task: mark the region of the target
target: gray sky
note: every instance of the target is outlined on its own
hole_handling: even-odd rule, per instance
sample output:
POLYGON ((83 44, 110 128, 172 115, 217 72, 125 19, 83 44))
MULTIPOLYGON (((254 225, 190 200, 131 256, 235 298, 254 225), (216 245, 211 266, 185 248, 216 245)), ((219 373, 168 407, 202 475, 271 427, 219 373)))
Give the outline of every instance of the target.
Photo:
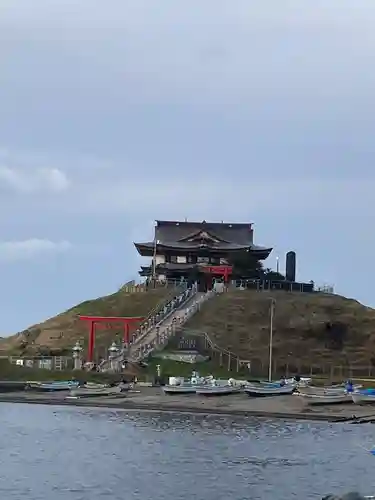
POLYGON ((13 333, 83 300, 110 292, 136 276, 141 260, 131 242, 152 239, 154 218, 255 222, 255 243, 276 248, 266 264, 273 268, 277 254, 283 264, 285 251, 297 251, 299 279, 334 284, 336 291, 374 306, 372 267, 375 251, 375 238, 373 234, 375 181, 374 160, 375 1, 371 0, 292 1, 210 0, 186 2, 138 0, 1 0, 0 13, 0 296, 2 307, 0 334, 13 333))

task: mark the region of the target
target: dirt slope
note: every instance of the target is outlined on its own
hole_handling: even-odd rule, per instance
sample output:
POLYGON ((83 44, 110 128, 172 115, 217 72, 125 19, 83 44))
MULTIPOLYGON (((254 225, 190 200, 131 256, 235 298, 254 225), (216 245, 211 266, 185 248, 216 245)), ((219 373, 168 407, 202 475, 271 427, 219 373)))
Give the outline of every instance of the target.
POLYGON ((207 332, 212 340, 220 347, 232 351, 244 360, 259 360, 259 363, 268 363, 270 312, 270 297, 276 299, 274 322, 274 357, 278 363, 298 363, 306 366, 333 363, 340 364, 375 365, 375 310, 364 306, 357 301, 339 296, 320 293, 308 294, 281 292, 258 292, 249 290, 243 291, 238 290, 226 293, 206 303, 200 312, 193 317, 188 324, 188 328, 207 332))
MULTIPOLYGON (((26 330, 10 337, 0 339, 0 350, 17 352, 23 347, 29 352, 45 348, 60 350, 65 349, 71 349, 76 341, 80 340, 86 344, 88 333, 88 328, 86 324, 78 319, 78 315, 117 316, 147 316, 150 311, 167 298, 171 293, 171 289, 161 288, 159 289, 129 293, 121 290, 113 294, 84 302, 63 313, 51 318, 44 322, 30 327, 26 330)), ((116 325, 112 328, 105 324, 101 329, 97 329, 97 346, 104 345, 108 347, 111 340, 120 339, 120 330, 116 325)))

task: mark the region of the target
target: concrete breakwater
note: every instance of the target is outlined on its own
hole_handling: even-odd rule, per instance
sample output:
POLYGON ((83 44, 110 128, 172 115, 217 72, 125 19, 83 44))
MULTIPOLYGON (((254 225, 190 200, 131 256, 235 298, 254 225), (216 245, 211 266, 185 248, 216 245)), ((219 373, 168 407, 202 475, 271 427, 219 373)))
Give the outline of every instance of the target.
POLYGON ((182 413, 215 414, 239 416, 250 416, 268 418, 315 420, 335 422, 348 419, 355 415, 360 419, 375 413, 375 409, 348 404, 309 408, 299 396, 283 396, 264 398, 250 398, 243 394, 207 398, 194 395, 180 395, 166 396, 160 388, 140 387, 139 390, 131 391, 117 395, 89 397, 82 399, 69 399, 64 391, 43 393, 31 392, 0 393, 0 402, 57 405, 63 405, 105 408, 133 411, 149 411, 182 413))

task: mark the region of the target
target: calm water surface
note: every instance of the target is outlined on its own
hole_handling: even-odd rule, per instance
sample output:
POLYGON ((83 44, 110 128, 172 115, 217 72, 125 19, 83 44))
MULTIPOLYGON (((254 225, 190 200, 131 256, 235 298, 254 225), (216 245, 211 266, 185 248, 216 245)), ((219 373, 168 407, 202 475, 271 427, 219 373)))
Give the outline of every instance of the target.
POLYGON ((287 422, 225 417, 181 416, 151 413, 126 413, 122 411, 10 404, 0 403, 1 452, 0 497, 5 499, 52 500, 142 499, 147 500, 217 500, 317 498, 326 493, 359 489, 365 494, 375 493, 375 458, 365 451, 375 443, 375 426, 287 422))

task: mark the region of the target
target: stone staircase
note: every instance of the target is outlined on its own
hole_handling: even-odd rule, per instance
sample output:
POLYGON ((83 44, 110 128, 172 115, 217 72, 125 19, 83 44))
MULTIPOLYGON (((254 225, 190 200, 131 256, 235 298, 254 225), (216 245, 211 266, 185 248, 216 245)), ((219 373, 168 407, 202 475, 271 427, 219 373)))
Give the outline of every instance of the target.
POLYGON ((193 284, 193 287, 185 290, 180 289, 178 294, 158 312, 152 316, 148 318, 141 328, 134 333, 129 346, 124 346, 120 353, 108 360, 104 360, 98 368, 102 371, 108 371, 117 363, 120 371, 122 362, 126 361, 132 363, 141 361, 154 351, 163 349, 170 339, 195 313, 199 311, 204 302, 216 296, 217 292, 213 291, 202 293, 197 291, 197 286, 193 284))
POLYGON ((190 317, 198 311, 201 305, 210 296, 214 296, 210 292, 206 293, 202 293, 192 290, 185 298, 174 310, 161 321, 154 326, 143 338, 131 345, 128 351, 127 356, 128 361, 133 362, 138 362, 145 358, 155 350, 159 350, 163 349, 170 339, 183 325, 190 317))

